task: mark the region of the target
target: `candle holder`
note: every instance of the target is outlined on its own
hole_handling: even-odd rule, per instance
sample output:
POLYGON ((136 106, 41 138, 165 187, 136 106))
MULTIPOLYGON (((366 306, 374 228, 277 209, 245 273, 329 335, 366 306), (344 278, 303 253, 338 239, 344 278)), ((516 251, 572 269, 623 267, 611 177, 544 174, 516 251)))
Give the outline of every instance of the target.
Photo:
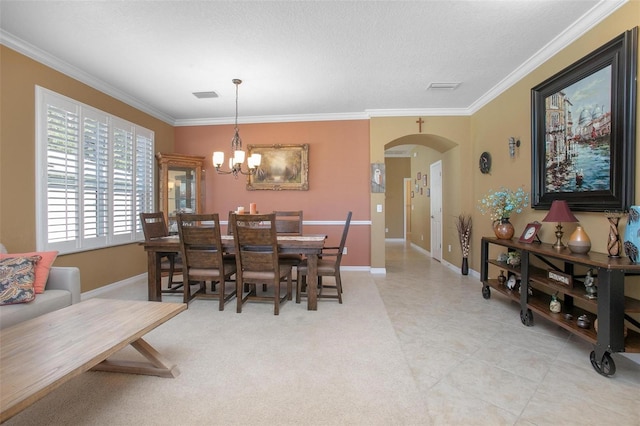
POLYGON ((619 219, 627 214, 625 212, 617 211, 605 211, 605 216, 608 220, 610 225, 609 232, 607 247, 609 257, 616 258, 620 257, 622 246, 620 238, 618 228, 619 219))

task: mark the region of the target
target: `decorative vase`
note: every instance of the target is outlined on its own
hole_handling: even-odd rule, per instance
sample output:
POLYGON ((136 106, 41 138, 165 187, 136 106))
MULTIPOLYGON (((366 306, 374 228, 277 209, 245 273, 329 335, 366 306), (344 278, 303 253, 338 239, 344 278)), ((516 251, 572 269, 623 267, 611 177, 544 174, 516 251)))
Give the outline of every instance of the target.
POLYGON ((578 254, 584 254, 588 253, 591 247, 591 241, 589 237, 582 227, 583 226, 577 226, 575 230, 571 235, 568 242, 568 246, 571 252, 578 254))
POLYGON ((500 285, 505 285, 507 279, 505 275, 504 274, 504 270, 502 270, 501 269, 500 274, 497 278, 498 281, 500 285))
POLYGON ((561 304, 556 295, 552 295, 549 308, 551 312, 556 313, 560 313, 561 311, 561 304))
POLYGON ((606 212, 605 215, 608 220, 610 225, 608 241, 607 245, 607 249, 609 257, 619 258, 622 251, 622 245, 618 229, 619 219, 625 214, 621 212, 606 212))
POLYGON ((511 239, 513 236, 515 231, 513 225, 510 223, 509 218, 503 218, 494 222, 494 233, 498 239, 511 239))
POLYGON ((462 275, 468 275, 469 270, 468 265, 468 259, 467 257, 463 257, 462 259, 461 272, 462 275))
POLYGON ((624 249, 627 256, 632 263, 640 263, 640 206, 630 206, 629 211, 628 218, 624 236, 624 249))

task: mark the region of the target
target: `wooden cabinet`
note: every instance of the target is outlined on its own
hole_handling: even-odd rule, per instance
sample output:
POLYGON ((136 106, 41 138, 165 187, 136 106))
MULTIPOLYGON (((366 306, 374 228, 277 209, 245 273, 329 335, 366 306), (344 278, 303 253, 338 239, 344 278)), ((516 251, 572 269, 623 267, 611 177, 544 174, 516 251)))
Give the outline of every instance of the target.
POLYGON ((205 158, 200 156, 192 156, 177 154, 167 154, 157 153, 156 157, 159 169, 159 209, 164 213, 170 232, 177 232, 175 217, 178 212, 202 213, 204 204, 204 173, 203 166, 205 158))
POLYGON ((590 358, 591 364, 598 373, 607 376, 615 374, 615 363, 610 356, 610 352, 640 352, 640 333, 625 327, 625 320, 636 327, 640 325, 630 314, 640 312, 640 301, 624 296, 625 277, 632 275, 640 275, 640 264, 631 264, 628 258, 611 258, 606 254, 594 252, 580 255, 571 253, 568 248, 557 250, 550 244, 542 243, 523 244, 516 241, 483 237, 481 249, 481 279, 483 284, 482 293, 485 300, 490 298, 492 289, 501 293, 521 305, 520 318, 525 326, 534 326, 534 313, 543 317, 594 345, 590 358), (597 298, 588 298, 583 280, 589 268, 593 271, 597 286, 597 298), (520 279, 520 286, 511 290, 497 278, 501 270, 520 279), (519 252, 520 264, 515 266, 497 257, 506 250, 510 252, 519 252), (551 296, 557 294, 561 300, 562 311, 554 314, 549 308, 551 296), (576 319, 585 314, 591 325, 587 328, 579 327, 576 319), (560 280, 549 279, 549 271, 557 271, 560 280), (562 277, 571 278, 574 284, 564 284, 562 277), (598 331, 593 328, 597 317, 598 331))

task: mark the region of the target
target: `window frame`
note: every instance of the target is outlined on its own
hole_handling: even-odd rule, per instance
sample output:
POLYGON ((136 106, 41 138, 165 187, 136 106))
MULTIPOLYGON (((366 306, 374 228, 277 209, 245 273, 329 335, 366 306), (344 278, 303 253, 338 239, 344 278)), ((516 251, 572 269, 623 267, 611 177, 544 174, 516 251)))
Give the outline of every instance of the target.
MULTIPOLYGON (((36 180, 36 246, 39 251, 57 250, 61 255, 134 243, 144 239, 138 213, 155 210, 155 135, 153 131, 50 90, 36 85, 36 154, 35 158, 36 180), (69 208, 69 203, 61 207, 62 217, 67 212, 67 218, 62 218, 61 229, 71 229, 72 237, 55 241, 51 241, 50 190, 49 169, 56 166, 49 162, 49 113, 50 107, 64 111, 72 117, 70 121, 77 120, 77 133, 62 141, 63 145, 77 137, 77 156, 72 153, 66 157, 72 158, 70 165, 63 165, 64 178, 74 175, 67 170, 77 165, 77 182, 61 188, 64 192, 70 187, 77 200, 77 206, 69 208), (103 127, 94 140, 89 140, 92 121, 102 123, 103 127), (91 197, 92 191, 86 191, 85 182, 94 176, 95 199, 91 197), (122 209, 118 209, 114 201, 119 191, 122 209), (102 151, 89 154, 89 148, 102 146, 102 151), (123 136, 124 145, 116 145, 116 135, 123 136), (107 219, 100 225, 100 216, 107 219), (121 154, 120 161, 116 160, 116 154, 121 154), (97 169, 102 161, 101 174, 97 169), (122 165, 116 170, 115 163, 122 165)), ((65 126, 64 131, 72 128, 74 124, 65 126)))

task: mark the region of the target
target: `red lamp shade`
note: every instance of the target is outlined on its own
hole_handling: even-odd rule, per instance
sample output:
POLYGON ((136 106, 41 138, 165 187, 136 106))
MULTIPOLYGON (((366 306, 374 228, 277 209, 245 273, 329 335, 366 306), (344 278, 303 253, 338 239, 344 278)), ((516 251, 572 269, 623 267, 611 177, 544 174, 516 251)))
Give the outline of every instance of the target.
POLYGON ((554 200, 552 204, 548 213, 543 220, 543 222, 578 222, 578 220, 573 214, 570 209, 566 200, 554 200))

